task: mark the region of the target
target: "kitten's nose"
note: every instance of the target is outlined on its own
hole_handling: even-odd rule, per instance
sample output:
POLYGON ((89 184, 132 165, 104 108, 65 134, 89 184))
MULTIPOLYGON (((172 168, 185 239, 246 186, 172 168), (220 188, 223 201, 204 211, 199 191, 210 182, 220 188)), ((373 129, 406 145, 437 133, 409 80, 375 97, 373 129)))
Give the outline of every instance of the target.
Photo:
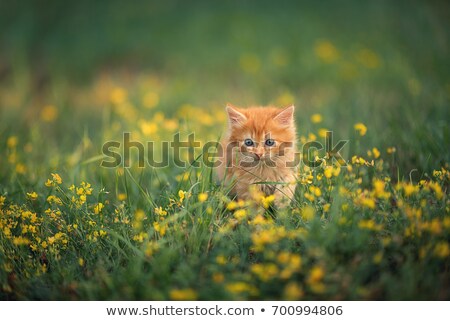
POLYGON ((264 150, 259 148, 255 151, 255 154, 259 160, 263 155, 264 153, 264 150))

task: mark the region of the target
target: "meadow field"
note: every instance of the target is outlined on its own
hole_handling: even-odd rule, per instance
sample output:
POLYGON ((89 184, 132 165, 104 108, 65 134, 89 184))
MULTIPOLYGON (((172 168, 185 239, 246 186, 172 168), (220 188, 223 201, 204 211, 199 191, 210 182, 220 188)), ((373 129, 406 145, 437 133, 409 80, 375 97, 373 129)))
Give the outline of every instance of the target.
POLYGON ((450 72, 449 59, 450 4, 444 1, 220 1, 78 1, 70 3, 32 0, 0 3, 0 300, 450 300, 450 201, 448 195, 450 176, 450 72), (225 106, 228 102, 241 107, 256 105, 295 106, 299 150, 309 142, 326 143, 326 132, 332 132, 333 142, 348 141, 340 152, 346 163, 333 162, 324 149, 302 155, 315 161, 315 166, 300 165, 295 197, 288 208, 274 208, 274 196, 255 194, 252 200, 232 199, 208 162, 213 152, 201 149, 206 143, 218 141, 226 128, 225 106), (185 143, 192 134, 198 143, 164 154, 164 142, 171 143, 178 137, 185 143), (107 142, 117 142, 121 163, 111 166, 112 157, 104 147, 107 142), (152 166, 151 161, 168 160, 168 166, 152 166), (143 144, 145 157, 140 157, 135 141, 143 144))

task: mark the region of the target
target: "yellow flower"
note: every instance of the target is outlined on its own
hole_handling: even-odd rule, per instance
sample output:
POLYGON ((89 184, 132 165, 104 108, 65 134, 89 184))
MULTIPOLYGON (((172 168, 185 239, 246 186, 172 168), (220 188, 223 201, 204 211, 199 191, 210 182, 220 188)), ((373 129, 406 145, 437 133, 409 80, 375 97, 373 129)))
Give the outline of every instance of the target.
POLYGON ((329 130, 325 128, 320 128, 318 131, 318 133, 319 137, 324 138, 326 138, 327 132, 329 132, 329 130))
POLYGON ((354 129, 359 132, 360 137, 365 135, 367 131, 367 127, 362 123, 358 123, 354 125, 354 129))
POLYGON ((233 215, 237 220, 241 220, 245 218, 247 215, 247 211, 244 209, 239 209, 235 211, 233 215))
POLYGON ((404 187, 405 196, 408 197, 414 194, 419 191, 419 186, 411 184, 405 184, 404 187))
POLYGON ((444 258, 448 257, 450 254, 450 247, 448 242, 440 242, 435 246, 434 250, 434 254, 439 257, 444 258))
POLYGON ((381 251, 377 252, 373 257, 373 261, 375 264, 379 264, 382 260, 383 256, 383 252, 381 251))
POLYGON ((62 184, 62 180, 59 174, 55 173, 51 173, 52 178, 53 182, 54 182, 59 185, 60 184, 62 184))
POLYGON ((166 230, 165 226, 162 226, 158 223, 160 222, 155 222, 154 221, 153 226, 156 232, 157 232, 161 235, 159 236, 164 236, 166 234, 166 230))
POLYGON ((369 219, 365 220, 361 220, 358 224, 358 227, 361 229, 366 229, 376 231, 380 231, 382 228, 382 226, 378 224, 376 224, 373 220, 369 219))
POLYGON ((248 284, 244 282, 234 282, 226 285, 226 290, 234 294, 238 294, 244 292, 255 292, 255 290, 253 286, 248 284))
POLYGON ((387 153, 390 154, 392 154, 396 152, 396 148, 394 147, 388 147, 387 149, 387 153))
POLYGON ((379 57, 376 53, 369 49, 362 49, 356 54, 356 58, 360 64, 361 63, 364 67, 371 69, 374 69, 379 67, 381 63, 381 61, 379 57))
POLYGON ((82 266, 80 267, 84 266, 85 262, 83 258, 79 257, 81 258, 78 258, 78 262, 79 266, 82 266))
POLYGON ((443 192, 441 187, 438 183, 432 182, 430 182, 429 187, 435 192, 436 196, 437 199, 439 200, 443 198, 443 192))
POLYGON ((11 149, 15 148, 17 146, 18 142, 18 137, 16 136, 10 136, 9 138, 8 136, 7 143, 7 147, 11 149))
POLYGON ((321 114, 315 113, 317 114, 313 114, 311 117, 311 122, 315 124, 322 122, 323 119, 321 114))
POLYGON ((254 274, 260 279, 264 282, 266 282, 274 278, 279 275, 279 270, 277 266, 273 263, 270 263, 264 264, 257 263, 252 265, 250 269, 253 274, 254 274))
POLYGON ((329 179, 330 178, 332 177, 333 171, 333 167, 329 166, 325 168, 324 171, 324 176, 329 179))
POLYGON ((117 196, 117 198, 119 201, 123 201, 127 199, 127 194, 123 193, 119 193, 117 196))
POLYGON ((57 118, 58 114, 58 110, 55 106, 51 105, 46 105, 41 111, 40 115, 41 119, 45 122, 52 122, 57 118))
POLYGON ((370 209, 375 209, 376 205, 376 203, 374 199, 366 197, 363 197, 360 201, 360 205, 361 205, 370 209))
POLYGON ((373 155, 375 159, 378 159, 380 156, 380 152, 375 146, 372 150, 373 155))
POLYGON ((197 299, 198 296, 196 292, 192 289, 188 288, 189 289, 184 289, 178 290, 180 289, 175 289, 170 291, 170 298, 173 300, 188 300, 192 301, 197 299))
POLYGON ((268 209, 270 206, 274 201, 275 200, 275 196, 274 195, 270 195, 268 196, 262 197, 261 201, 264 208, 268 209))
POLYGON ((314 195, 313 195, 309 193, 304 193, 304 197, 311 202, 313 202, 315 198, 314 195))
POLYGON ((336 61, 339 57, 340 56, 339 52, 335 46, 329 41, 325 40, 321 40, 316 42, 314 49, 317 56, 317 57, 325 63, 332 63, 336 61))
POLYGON ((156 214, 160 216, 164 216, 167 215, 167 211, 165 211, 161 206, 159 207, 154 209, 155 213, 156 214))
POLYGON ((158 131, 158 126, 155 122, 151 121, 146 121, 142 120, 140 123, 140 128, 142 132, 145 136, 150 136, 154 134, 158 131))
POLYGON ((301 214, 302 219, 306 221, 309 221, 314 218, 315 214, 315 209, 311 206, 307 206, 302 209, 301 214))
POLYGON ((321 281, 323 278, 325 274, 324 270, 322 267, 318 266, 314 266, 310 271, 307 281, 308 283, 313 284, 321 281))
POLYGON ((37 193, 33 191, 34 192, 28 193, 27 192, 27 196, 29 199, 34 201, 35 200, 38 198, 38 194, 37 193))
POLYGON ((237 208, 238 207, 238 203, 234 201, 232 201, 227 204, 227 209, 231 211, 237 208))
POLYGON ((127 98, 127 93, 123 88, 117 87, 112 90, 110 95, 110 99, 113 104, 120 104, 125 102, 127 98))
POLYGON ((99 203, 98 204, 94 206, 94 213, 97 214, 101 213, 101 212, 104 207, 104 206, 101 202, 99 203))
POLYGON ((227 258, 225 256, 221 255, 220 255, 216 257, 216 262, 220 265, 225 265, 227 262, 227 258))
POLYGON ((21 163, 17 163, 16 166, 16 168, 15 169, 18 174, 25 174, 26 172, 26 167, 25 165, 21 163))
POLYGON ((4 205, 6 198, 5 196, 0 196, 0 208, 4 205))
POLYGON ((318 187, 311 185, 309 188, 310 192, 314 194, 315 197, 320 197, 322 193, 319 187, 318 187))
POLYGON ((178 195, 181 203, 182 201, 183 203, 184 198, 185 199, 187 192, 183 191, 184 190, 180 190, 178 191, 178 195))
POLYGON ((200 193, 198 196, 198 201, 202 203, 206 201, 208 198, 208 194, 206 193, 200 193))
POLYGON ((284 289, 284 299, 289 300, 298 300, 302 298, 304 294, 304 293, 301 287, 296 283, 292 281, 287 284, 284 289))

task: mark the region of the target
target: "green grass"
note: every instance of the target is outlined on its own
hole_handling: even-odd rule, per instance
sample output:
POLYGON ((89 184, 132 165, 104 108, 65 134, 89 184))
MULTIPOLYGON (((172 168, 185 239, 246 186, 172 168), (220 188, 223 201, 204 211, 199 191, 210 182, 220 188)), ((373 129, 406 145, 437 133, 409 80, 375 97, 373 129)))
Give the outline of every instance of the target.
MULTIPOLYGON (((443 2, 389 2, 330 1, 325 4, 291 0, 278 5, 268 1, 211 3, 203 0, 188 5, 181 1, 137 2, 126 6, 115 1, 93 3, 81 1, 66 6, 50 0, 45 7, 31 0, 28 3, 0 3, 0 299, 134 299, 138 300, 185 299, 383 299, 394 300, 449 299, 450 225, 448 192, 449 178, 449 136, 448 5, 443 2), (161 158, 161 141, 171 141, 178 131, 184 140, 192 132, 203 145, 222 136, 226 121, 224 107, 227 101, 240 106, 295 103, 299 146, 314 138, 324 144, 323 129, 333 130, 334 141, 349 140, 341 153, 351 166, 302 168, 292 206, 284 209, 264 208, 271 200, 260 196, 245 203, 230 199, 227 190, 206 165, 177 167, 169 153, 170 165, 164 168, 138 168, 136 149, 132 151, 130 168, 102 168, 102 145, 109 140, 121 141, 124 132, 130 132, 133 141, 154 141, 156 160, 161 158), (363 136, 353 126, 361 122, 368 128, 363 136), (312 122, 313 114, 321 114, 321 122, 312 122)), ((194 157, 202 159, 201 147, 193 150, 194 157)), ((323 150, 316 155, 325 160, 323 150)))

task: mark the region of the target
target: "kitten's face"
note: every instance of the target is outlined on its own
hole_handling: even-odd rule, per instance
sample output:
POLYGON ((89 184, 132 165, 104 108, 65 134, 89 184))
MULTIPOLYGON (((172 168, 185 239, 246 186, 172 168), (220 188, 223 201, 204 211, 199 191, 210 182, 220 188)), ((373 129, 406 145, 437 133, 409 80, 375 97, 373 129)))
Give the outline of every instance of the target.
POLYGON ((252 157, 254 162, 272 164, 277 163, 288 155, 293 155, 295 139, 295 126, 293 117, 294 107, 292 106, 284 109, 280 109, 269 107, 261 107, 245 109, 239 109, 231 106, 227 106, 227 111, 229 119, 229 142, 238 145, 239 150, 243 155, 252 157))

